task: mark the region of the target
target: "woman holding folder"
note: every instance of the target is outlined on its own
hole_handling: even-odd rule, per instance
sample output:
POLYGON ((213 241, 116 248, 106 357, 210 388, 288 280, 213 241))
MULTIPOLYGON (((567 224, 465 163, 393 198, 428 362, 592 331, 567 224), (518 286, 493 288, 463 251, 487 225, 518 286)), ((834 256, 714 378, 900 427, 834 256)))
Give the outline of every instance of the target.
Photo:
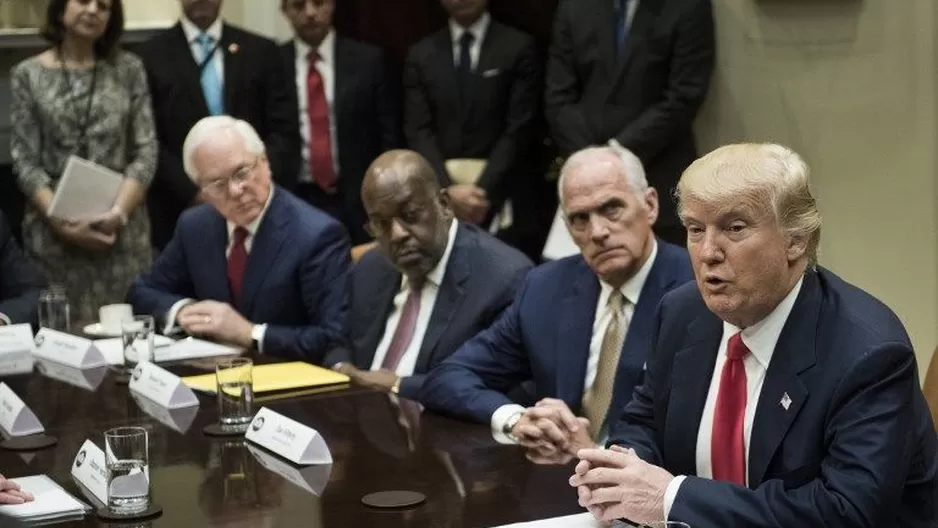
POLYGON ((29 200, 23 223, 24 247, 45 271, 51 283, 65 285, 71 306, 73 321, 95 322, 99 306, 123 301, 132 281, 149 267, 151 260, 148 219, 142 200, 155 171, 157 146, 145 68, 137 57, 117 48, 123 29, 123 8, 120 0, 50 0, 43 35, 53 47, 16 65, 11 72, 12 157, 20 188, 29 200), (124 175, 113 207, 108 213, 72 218, 51 218, 48 211, 68 159, 73 154, 124 175))

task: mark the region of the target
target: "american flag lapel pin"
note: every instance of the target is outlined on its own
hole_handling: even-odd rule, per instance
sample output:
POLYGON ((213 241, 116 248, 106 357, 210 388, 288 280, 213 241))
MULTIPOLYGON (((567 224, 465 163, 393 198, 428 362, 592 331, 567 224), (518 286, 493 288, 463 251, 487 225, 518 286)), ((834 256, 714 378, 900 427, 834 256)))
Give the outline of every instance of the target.
POLYGON ((782 406, 784 410, 788 410, 792 402, 792 401, 790 397, 787 392, 785 392, 782 397, 780 401, 780 405, 782 406))

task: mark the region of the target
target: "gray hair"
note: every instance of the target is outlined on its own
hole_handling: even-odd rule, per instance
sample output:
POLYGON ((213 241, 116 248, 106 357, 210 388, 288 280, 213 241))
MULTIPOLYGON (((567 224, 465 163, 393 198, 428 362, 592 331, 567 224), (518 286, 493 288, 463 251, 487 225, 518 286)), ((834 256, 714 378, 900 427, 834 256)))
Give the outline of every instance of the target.
POLYGON ((619 161, 620 171, 626 182, 640 200, 644 200, 644 195, 649 187, 642 163, 636 155, 619 144, 616 140, 612 139, 604 146, 598 146, 588 147, 574 153, 568 158, 561 169, 558 184, 558 198, 562 208, 564 204, 563 187, 568 174, 584 165, 596 162, 597 157, 612 155, 619 161))
POLYGON ((720 147, 692 163, 684 172, 675 190, 679 215, 683 221, 685 204, 689 201, 696 201, 719 207, 727 207, 741 203, 761 207, 770 207, 779 226, 791 237, 804 237, 807 241, 807 254, 809 266, 816 266, 821 230, 821 216, 809 185, 809 167, 799 155, 787 147, 775 144, 760 144, 744 143, 720 147))
POLYGON ((265 145, 255 130, 248 122, 225 115, 203 117, 194 125, 187 135, 183 145, 183 160, 184 170, 193 182, 198 182, 198 175, 193 164, 192 159, 195 150, 205 142, 215 137, 224 131, 231 131, 243 139, 246 150, 250 153, 259 156, 265 154, 265 145))

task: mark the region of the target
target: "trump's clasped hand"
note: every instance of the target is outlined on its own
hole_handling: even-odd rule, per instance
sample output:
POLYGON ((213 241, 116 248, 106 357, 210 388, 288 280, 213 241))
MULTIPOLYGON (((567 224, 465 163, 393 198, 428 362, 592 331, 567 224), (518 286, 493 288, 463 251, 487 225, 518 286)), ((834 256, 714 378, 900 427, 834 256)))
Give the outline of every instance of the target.
POLYGON ((642 460, 633 450, 614 445, 607 449, 583 449, 577 455, 580 460, 570 481, 570 485, 577 488, 579 504, 587 509, 597 520, 608 521, 624 518, 637 523, 647 524, 664 520, 664 505, 666 488, 675 477, 665 470, 642 460))
POLYGON ((0 475, 0 504, 14 505, 32 501, 34 498, 32 494, 21 490, 20 486, 11 480, 9 480, 0 475))

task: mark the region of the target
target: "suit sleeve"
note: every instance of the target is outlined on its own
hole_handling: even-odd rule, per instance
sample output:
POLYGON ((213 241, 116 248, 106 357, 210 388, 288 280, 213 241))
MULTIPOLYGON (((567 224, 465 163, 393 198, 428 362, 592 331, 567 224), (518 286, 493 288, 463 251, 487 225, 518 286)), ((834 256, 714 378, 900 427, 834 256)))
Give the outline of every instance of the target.
POLYGON ((715 55, 714 27, 710 0, 695 0, 689 10, 678 21, 673 43, 668 85, 660 101, 647 108, 615 136, 618 142, 645 161, 653 159, 669 145, 676 134, 690 129, 700 107, 705 99, 714 67, 715 55))
POLYGON ((321 242, 312 247, 300 270, 301 291, 310 324, 296 327, 277 325, 268 325, 263 344, 265 354, 282 357, 293 357, 312 363, 321 364, 325 354, 330 348, 344 343, 348 316, 349 270, 351 264, 349 240, 344 230, 339 224, 331 223, 321 236, 321 242))
POLYGON ((417 51, 412 49, 405 60, 403 75, 404 103, 404 131, 409 147, 424 156, 435 170, 442 186, 447 188, 452 183, 444 164, 445 160, 434 125, 434 118, 432 105, 424 76, 424 72, 417 51))
POLYGON ((264 41, 261 60, 265 68, 265 99, 263 103, 266 135, 264 139, 269 156, 272 172, 277 183, 288 190, 293 190, 297 182, 300 164, 301 141, 298 110, 295 102, 295 81, 287 78, 280 51, 273 42, 264 41))
POLYGON ((509 179, 522 162, 524 154, 531 150, 533 134, 533 124, 537 114, 539 82, 539 76, 533 39, 526 36, 515 65, 514 77, 511 89, 505 129, 495 145, 489 156, 486 167, 477 185, 485 190, 489 201, 495 207, 503 203, 508 192, 509 179))
POLYGON ((174 235, 154 263, 150 270, 134 281, 128 293, 127 302, 133 306, 134 313, 149 314, 165 325, 165 320, 174 304, 183 299, 195 297, 194 287, 188 264, 182 231, 185 223, 185 213, 178 224, 174 235))
POLYGON ((40 290, 46 286, 46 279, 21 251, 12 235, 6 217, 0 217, 0 271, 0 291, 4 297, 0 301, 0 312, 6 316, 12 324, 29 323, 35 326, 38 322, 38 299, 40 290))
POLYGON ((869 352, 844 376, 828 408, 823 440, 828 447, 826 456, 819 464, 819 476, 797 487, 793 487, 778 479, 767 480, 753 490, 729 483, 689 477, 681 484, 670 513, 670 520, 684 521, 697 528, 714 528, 726 526, 755 526, 825 528, 870 528, 889 525, 899 507, 918 437, 910 432, 919 429, 914 422, 914 398, 920 398, 914 353, 907 344, 896 343, 883 345, 869 352))
POLYGON ((427 377, 419 394, 420 401, 428 408, 451 415, 468 418, 479 423, 488 423, 493 412, 500 406, 513 402, 505 394, 522 382, 531 378, 531 372, 521 330, 521 306, 525 301, 527 283, 516 299, 491 326, 468 341, 451 356, 434 368, 427 377))
POLYGON ((547 69, 544 98, 545 102, 545 114, 552 137, 562 154, 568 155, 593 143, 593 133, 580 106, 582 88, 575 72, 575 51, 573 47, 571 20, 574 15, 574 1, 565 1, 559 6, 555 19, 548 55, 547 69))

